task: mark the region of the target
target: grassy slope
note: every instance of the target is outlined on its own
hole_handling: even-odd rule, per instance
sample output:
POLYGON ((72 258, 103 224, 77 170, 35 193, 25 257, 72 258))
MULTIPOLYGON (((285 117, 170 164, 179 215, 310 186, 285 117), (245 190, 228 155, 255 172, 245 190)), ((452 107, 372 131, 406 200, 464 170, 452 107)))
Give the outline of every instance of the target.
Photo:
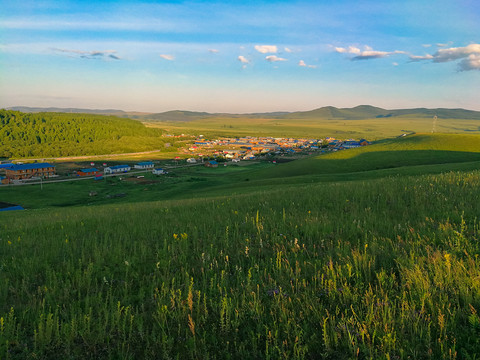
POLYGON ((330 154, 317 156, 306 159, 279 165, 275 168, 266 170, 257 174, 256 178, 278 178, 290 176, 348 173, 400 167, 480 161, 480 135, 435 134, 433 135, 413 135, 392 140, 385 140, 376 144, 360 148, 345 150, 330 154))
POLYGON ((377 359, 446 358, 452 353, 461 358, 471 358, 480 351, 480 320, 476 312, 480 310, 480 268, 478 263, 480 230, 476 217, 480 210, 478 202, 468 200, 477 197, 480 175, 477 171, 471 173, 384 179, 365 182, 317 184, 293 188, 270 188, 267 192, 225 198, 159 202, 21 212, 2 215, 0 314, 3 320, 0 336, 0 356, 15 359, 170 358, 248 358, 334 359, 373 358, 377 359))

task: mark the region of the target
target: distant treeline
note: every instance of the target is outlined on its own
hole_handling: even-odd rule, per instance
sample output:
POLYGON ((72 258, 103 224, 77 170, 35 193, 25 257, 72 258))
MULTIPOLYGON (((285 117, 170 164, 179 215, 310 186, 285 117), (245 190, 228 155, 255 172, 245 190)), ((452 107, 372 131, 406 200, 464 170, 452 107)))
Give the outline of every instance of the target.
MULTIPOLYGON (((12 158, 31 157, 47 157, 102 154, 144 151, 164 148, 164 141, 161 137, 162 133, 160 129, 147 128, 139 121, 115 117, 90 114, 44 113, 24 113, 16 111, 0 110, 0 157, 12 158)), ((169 147, 171 151, 175 147, 169 147)))

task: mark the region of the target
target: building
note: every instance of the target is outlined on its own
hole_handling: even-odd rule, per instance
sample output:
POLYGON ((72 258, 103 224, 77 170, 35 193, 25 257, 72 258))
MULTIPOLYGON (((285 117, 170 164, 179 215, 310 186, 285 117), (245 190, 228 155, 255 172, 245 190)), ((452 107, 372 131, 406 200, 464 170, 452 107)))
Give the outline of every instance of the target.
POLYGON ((82 169, 77 171, 77 176, 95 176, 100 172, 98 169, 94 168, 90 168, 86 169, 82 169))
POLYGON ((148 162, 141 162, 137 164, 134 165, 134 168, 137 169, 153 169, 154 167, 154 163, 150 161, 148 162))
POLYGON ((185 161, 188 163, 192 164, 197 162, 195 158, 189 158, 185 161))
POLYGON ((164 169, 158 168, 160 169, 153 169, 152 173, 155 175, 160 175, 167 174, 167 173, 164 169))
POLYGON ((209 161, 205 163, 205 166, 208 167, 217 168, 218 166, 218 165, 217 161, 211 160, 213 161, 209 161))
POLYGON ((29 179, 33 177, 39 177, 46 178, 51 177, 55 175, 55 166, 51 164, 47 163, 32 163, 28 164, 15 164, 7 168, 6 169, 6 178, 9 180, 18 180, 29 179))
POLYGON ((128 165, 117 165, 115 166, 107 167, 104 169, 104 173, 107 174, 121 173, 125 173, 131 170, 131 167, 128 165))

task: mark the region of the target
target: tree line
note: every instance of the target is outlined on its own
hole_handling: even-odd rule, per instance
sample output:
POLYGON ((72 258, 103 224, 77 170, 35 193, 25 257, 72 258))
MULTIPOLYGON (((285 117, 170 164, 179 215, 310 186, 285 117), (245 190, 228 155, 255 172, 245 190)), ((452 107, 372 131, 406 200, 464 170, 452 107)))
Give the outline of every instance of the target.
MULTIPOLYGON (((162 133, 161 129, 147 128, 139 121, 111 116, 88 114, 50 113, 23 113, 18 111, 0 110, 0 157, 9 158, 36 157, 51 157, 102 154, 143 151, 164 148, 165 140, 161 137, 162 133)), ((171 146, 167 150, 174 151, 176 146, 171 146)))

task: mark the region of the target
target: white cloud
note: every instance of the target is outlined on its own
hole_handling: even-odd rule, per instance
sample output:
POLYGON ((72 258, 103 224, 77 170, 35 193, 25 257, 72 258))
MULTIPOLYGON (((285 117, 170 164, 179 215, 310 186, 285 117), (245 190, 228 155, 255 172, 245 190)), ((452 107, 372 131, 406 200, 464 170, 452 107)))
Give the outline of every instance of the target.
POLYGON ((393 62, 392 64, 393 66, 397 66, 400 65, 396 62, 393 62))
POLYGON ((459 64, 459 68, 461 71, 476 70, 480 70, 480 54, 472 54, 468 56, 468 58, 462 60, 459 64))
POLYGON ((255 45, 254 49, 263 54, 270 53, 276 53, 277 51, 277 46, 273 45, 255 45))
POLYGON ((215 49, 210 49, 208 51, 211 53, 215 53, 213 54, 219 53, 219 50, 215 49))
POLYGON ((347 47, 349 48, 335 47, 335 51, 339 53, 345 53, 356 54, 360 54, 361 52, 361 50, 359 48, 352 46, 347 47))
POLYGON ((423 44, 421 45, 425 48, 428 48, 432 46, 431 44, 423 44))
POLYGON ((317 67, 314 65, 308 65, 303 61, 305 60, 301 60, 298 62, 298 66, 302 67, 315 68, 317 67))
POLYGON ((287 61, 287 59, 278 57, 275 55, 269 55, 268 57, 267 55, 265 59, 270 62, 287 61))
POLYGON ((480 70, 480 44, 471 44, 464 47, 456 47, 443 49, 439 49, 438 51, 433 54, 428 54, 424 56, 419 56, 411 55, 409 60, 413 61, 432 60, 432 62, 437 63, 452 62, 450 61, 462 60, 458 63, 458 67, 460 71, 476 70, 480 70))
POLYGON ((389 56, 393 54, 405 54, 405 52, 403 51, 396 50, 392 52, 373 50, 373 48, 365 44, 363 52, 360 48, 353 46, 349 46, 348 48, 340 47, 333 47, 337 53, 342 53, 356 55, 350 59, 353 61, 362 60, 366 60, 379 58, 383 58, 389 56))
POLYGON ((250 61, 243 56, 241 54, 239 57, 238 55, 238 59, 241 63, 245 64, 248 64, 249 62, 250 61))
POLYGON ((292 51, 290 48, 286 47, 284 49, 285 52, 289 53, 293 52, 292 51))
POLYGON ((439 49, 433 56, 434 58, 433 62, 446 62, 456 60, 467 57, 472 54, 480 54, 480 44, 471 44, 465 47, 460 47, 443 49, 439 49))
POLYGON ((159 56, 164 59, 167 60, 172 61, 176 58, 172 55, 166 54, 160 54, 159 56))
POLYGON ((433 56, 429 54, 427 54, 423 56, 409 55, 410 61, 415 62, 425 60, 433 59, 433 56))

